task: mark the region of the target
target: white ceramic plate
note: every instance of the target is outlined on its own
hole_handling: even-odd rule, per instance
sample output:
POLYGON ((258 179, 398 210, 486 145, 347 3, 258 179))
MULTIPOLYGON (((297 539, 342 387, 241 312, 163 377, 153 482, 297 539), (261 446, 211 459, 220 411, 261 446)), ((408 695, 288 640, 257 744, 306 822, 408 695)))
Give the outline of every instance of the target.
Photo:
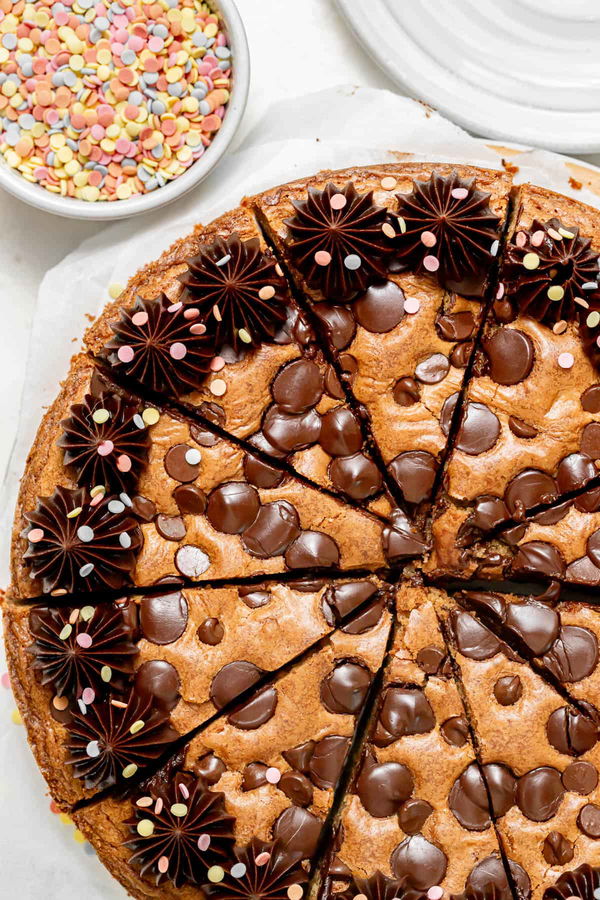
POLYGON ((600 150, 600 3, 596 0, 367 0, 336 0, 357 39, 394 82, 472 132, 565 152, 592 153, 600 150))

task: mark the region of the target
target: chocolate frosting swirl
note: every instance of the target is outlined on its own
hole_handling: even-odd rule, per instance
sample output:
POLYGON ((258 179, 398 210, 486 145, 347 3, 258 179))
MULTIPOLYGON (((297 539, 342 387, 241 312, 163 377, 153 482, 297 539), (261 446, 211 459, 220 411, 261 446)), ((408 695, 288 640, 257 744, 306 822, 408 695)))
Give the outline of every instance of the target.
POLYGON ((64 464, 75 469, 78 484, 90 488, 101 484, 108 490, 123 491, 133 487, 140 472, 146 465, 149 446, 149 435, 138 405, 133 399, 126 399, 114 393, 103 392, 98 396, 86 395, 83 402, 71 405, 69 417, 61 422, 63 433, 57 443, 64 451, 64 464))
POLYGON ((262 342, 272 340, 285 323, 289 301, 286 283, 276 260, 270 251, 262 252, 258 238, 242 241, 237 233, 226 239, 219 237, 209 244, 201 245, 196 255, 187 260, 188 270, 178 277, 185 287, 181 297, 182 302, 192 304, 200 310, 202 321, 206 322, 212 317, 211 326, 216 347, 231 346, 237 352, 246 345, 258 346, 262 342))
POLYGON ((202 780, 187 772, 178 772, 164 784, 153 785, 148 795, 138 799, 135 806, 135 814, 127 823, 134 837, 124 843, 134 851, 128 862, 139 869, 142 877, 152 876, 157 885, 168 878, 178 889, 186 883, 200 885, 205 881, 208 868, 216 864, 223 864, 231 858, 234 842, 234 818, 226 813, 223 793, 208 790, 202 780), (204 840, 208 845, 202 849, 204 840))
POLYGON ((159 758, 169 745, 180 736, 172 726, 167 714, 155 707, 151 697, 142 697, 133 689, 127 698, 109 697, 106 701, 94 702, 87 706, 81 700, 80 705, 81 714, 75 714, 68 728, 67 746, 70 752, 68 764, 73 766, 74 776, 83 780, 86 789, 103 789, 133 776, 140 770, 159 758))
POLYGON ((29 542, 23 558, 33 578, 41 579, 44 593, 59 590, 70 592, 79 589, 85 591, 118 588, 129 582, 135 563, 135 556, 141 547, 142 537, 137 522, 126 513, 127 507, 124 498, 131 503, 127 495, 106 498, 99 492, 93 499, 84 488, 72 489, 58 486, 50 497, 39 498, 35 511, 24 514, 29 525, 22 534, 29 542))
POLYGON ((588 864, 583 864, 574 870, 561 874, 555 884, 545 890, 542 900, 566 900, 570 897, 577 897, 583 900, 595 900, 595 893, 600 887, 600 868, 592 867, 588 864))
POLYGON ((109 362, 117 370, 155 391, 166 391, 176 396, 198 389, 204 381, 215 353, 214 337, 206 333, 206 327, 200 320, 200 310, 191 306, 184 306, 181 302, 173 303, 163 294, 158 298, 150 300, 138 298, 134 306, 120 311, 120 321, 111 324, 114 335, 106 344, 104 349, 109 362))
POLYGON ((382 229, 387 219, 387 210, 374 204, 372 192, 359 194, 352 182, 340 188, 330 182, 322 191, 310 186, 305 201, 293 203, 296 215, 284 221, 290 232, 289 251, 295 263, 310 287, 319 290, 332 302, 342 302, 363 291, 372 283, 385 279, 384 256, 389 255, 390 245, 382 229))
POLYGON ((307 876, 300 864, 300 852, 289 852, 281 841, 266 842, 254 837, 247 846, 234 848, 237 863, 226 872, 222 881, 204 885, 203 890, 209 897, 221 900, 276 900, 288 900, 288 887, 307 882, 307 876))
POLYGON ((360 894, 368 900, 426 900, 427 892, 410 886, 406 878, 396 879, 384 875, 381 871, 378 870, 368 878, 354 877, 346 889, 334 895, 337 900, 352 900, 360 894))
POLYGON ((32 657, 31 665, 42 685, 51 685, 58 696, 68 695, 79 698, 85 688, 91 688, 96 692, 103 690, 115 675, 127 678, 132 673, 138 649, 132 638, 132 629, 124 607, 111 604, 94 608, 88 607, 83 609, 36 607, 29 613, 29 627, 34 639, 27 651, 32 657))
POLYGON ((600 310, 600 290, 597 283, 599 275, 598 253, 592 249, 590 239, 580 236, 578 227, 564 227, 560 220, 554 218, 544 223, 534 219, 530 229, 518 231, 506 250, 502 272, 502 276, 507 298, 512 304, 514 312, 524 314, 550 325, 561 321, 586 320, 590 311, 600 310))
POLYGON ((496 253, 499 234, 499 219, 491 210, 489 204, 490 194, 477 189, 475 179, 463 179, 454 171, 446 176, 434 171, 428 181, 414 181, 411 193, 398 195, 401 232, 395 241, 397 258, 404 266, 421 274, 435 274, 442 286, 468 293, 480 294, 496 253))

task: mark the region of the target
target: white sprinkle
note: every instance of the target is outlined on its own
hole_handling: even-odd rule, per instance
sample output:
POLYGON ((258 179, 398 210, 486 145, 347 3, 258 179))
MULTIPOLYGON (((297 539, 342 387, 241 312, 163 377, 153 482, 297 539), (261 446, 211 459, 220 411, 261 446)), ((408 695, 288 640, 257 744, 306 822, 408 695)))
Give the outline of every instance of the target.
POLYGON ((492 243, 490 250, 490 254, 495 257, 497 255, 499 248, 499 242, 500 241, 496 240, 492 243))
POLYGON ((142 430, 146 427, 142 417, 140 414, 135 414, 133 418, 133 422, 138 429, 142 430))
POLYGON ((100 755, 100 751, 99 744, 97 740, 93 740, 88 743, 86 747, 86 754, 91 758, 96 758, 100 755))
POLYGON ((120 501, 127 507, 132 507, 133 505, 132 501, 128 494, 124 492, 119 495, 120 501))
POLYGON ((81 567, 79 571, 79 575, 84 578, 90 575, 94 569, 94 564, 90 562, 85 564, 81 567))
POLYGON ((227 264, 231 259, 231 255, 229 254, 220 259, 220 260, 216 262, 217 267, 221 267, 227 264))
POLYGON ((79 540, 86 543, 92 541, 94 537, 94 533, 93 529, 85 525, 81 526, 77 529, 77 536, 79 540))
POLYGON ((582 289, 587 291, 591 290, 595 290, 599 287, 598 286, 597 282, 587 282, 582 285, 582 289))
POLYGON ((114 514, 118 514, 123 512, 125 508, 124 504, 119 500, 111 500, 108 504, 108 511, 114 514))
POLYGON ((361 267, 362 263, 360 257, 356 254, 350 254, 345 257, 344 262, 344 266, 351 271, 357 270, 361 267))
POLYGON ((131 538, 126 532, 122 532, 119 537, 119 542, 122 548, 126 549, 130 548, 132 543, 131 538))
POLYGON ((186 451, 185 456, 185 460, 188 465, 194 466, 199 464, 201 460, 201 454, 196 448, 191 448, 186 451))
POLYGON ((242 878, 246 873, 246 865, 240 862, 233 865, 229 873, 235 878, 242 878))
POLYGON ((86 715, 87 713, 87 709, 86 705, 80 697, 77 701, 79 709, 82 715, 86 715))

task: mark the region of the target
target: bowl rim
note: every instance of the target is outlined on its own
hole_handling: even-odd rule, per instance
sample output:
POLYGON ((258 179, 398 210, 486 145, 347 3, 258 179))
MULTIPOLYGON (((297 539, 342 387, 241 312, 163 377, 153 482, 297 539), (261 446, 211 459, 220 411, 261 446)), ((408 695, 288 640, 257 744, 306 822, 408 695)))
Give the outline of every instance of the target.
POLYGON ((182 174, 155 191, 123 200, 91 202, 75 198, 65 197, 50 192, 39 185, 29 182, 19 173, 11 169, 0 155, 0 186, 10 194, 32 207, 66 218, 94 221, 113 221, 143 214, 164 206, 183 196, 205 179, 223 157, 239 127, 246 107, 250 83, 250 59, 248 42, 244 25, 234 0, 208 0, 209 4, 222 19, 229 37, 233 58, 233 70, 231 96, 226 108, 222 126, 214 139, 200 158, 182 174))

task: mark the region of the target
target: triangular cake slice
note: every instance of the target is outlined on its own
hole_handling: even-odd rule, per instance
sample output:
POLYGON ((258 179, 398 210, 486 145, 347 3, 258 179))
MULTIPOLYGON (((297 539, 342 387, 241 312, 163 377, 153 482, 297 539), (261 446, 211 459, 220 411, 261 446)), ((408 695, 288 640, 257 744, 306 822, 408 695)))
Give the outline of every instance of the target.
MULTIPOLYGON (((96 848, 103 862, 136 898, 148 895, 157 883, 161 898, 179 896, 172 880, 179 881, 185 896, 201 897, 201 886, 213 884, 214 896, 237 895, 236 883, 244 890, 245 871, 236 866, 238 859, 248 864, 248 856, 258 840, 266 867, 279 852, 297 864, 314 862, 322 827, 330 812, 339 780, 345 769, 362 707, 370 694, 370 687, 386 653, 390 619, 386 628, 382 624, 363 635, 337 632, 329 641, 260 690, 241 707, 229 711, 198 734, 177 760, 177 769, 186 776, 170 775, 134 793, 130 799, 108 799, 75 814, 76 824, 96 848), (177 777, 185 777, 189 795, 201 793, 205 803, 219 803, 222 813, 230 818, 230 829, 236 845, 220 856, 218 843, 210 822, 195 813, 184 797, 175 797, 177 777), (161 856, 156 840, 177 826, 192 837, 186 866, 183 870, 176 837, 161 856), (167 819, 173 798, 186 805, 179 820, 167 819), (156 805, 159 797, 169 797, 162 804, 156 805), (145 873, 144 881, 138 878, 141 868, 145 873), (199 840, 204 833, 212 840, 199 840), (168 860, 159 865, 164 854, 168 860)), ((228 696, 227 684, 223 685, 223 700, 228 696)), ((260 890, 248 895, 265 896, 260 890)))
POLYGON ((511 189, 511 177, 506 173, 461 166, 410 163, 326 172, 269 190, 247 201, 257 214, 268 238, 321 322, 335 356, 338 371, 344 374, 357 406, 364 409, 379 452, 406 504, 415 512, 427 507, 446 445, 453 415, 493 277, 511 189))
MULTIPOLYGON (((444 489, 433 528, 433 554, 426 570, 436 575, 469 575, 474 564, 469 546, 504 523, 522 521, 536 506, 559 503, 597 477, 600 454, 600 353, 595 341, 600 332, 599 254, 600 250, 600 211, 530 184, 519 189, 509 240, 503 257, 499 292, 486 324, 481 347, 467 391, 463 417, 445 474, 444 489)), ((494 561, 479 553, 480 570, 493 567, 494 561)))
POLYGON ((271 575, 295 570, 342 569, 376 569, 402 556, 406 546, 405 537, 382 519, 347 504, 256 459, 248 460, 239 445, 214 435, 181 416, 149 404, 109 384, 84 357, 78 357, 62 391, 42 422, 22 484, 15 521, 12 560, 14 597, 35 597, 45 593, 118 589, 125 585, 149 586, 165 579, 182 578, 201 581, 271 575))
MULTIPOLYGON (((405 889, 426 896, 428 891, 467 895, 496 888, 497 896, 512 900, 501 850, 492 824, 485 787, 481 778, 467 720, 436 612, 441 594, 437 589, 405 585, 399 588, 397 599, 398 626, 376 714, 354 785, 343 804, 337 843, 324 872, 324 895, 331 899, 362 893, 375 900, 377 883, 382 877, 390 889, 389 897, 402 896, 405 889), (468 782, 476 823, 457 816, 462 782, 468 782)), ((518 866, 512 865, 514 879, 522 877, 518 866)))
POLYGON ((116 301, 108 306, 86 334, 86 345, 96 357, 113 369, 115 377, 132 379, 141 388, 187 404, 191 411, 237 438, 243 439, 318 484, 359 503, 383 511, 389 508, 381 473, 374 460, 357 416, 349 407, 335 373, 324 358, 307 317, 296 305, 276 260, 265 245, 252 215, 239 208, 176 243, 156 262, 139 271, 116 301))
POLYGON ((373 577, 352 581, 306 581, 288 585, 272 582, 236 587, 181 589, 165 586, 165 592, 94 605, 93 598, 82 597, 80 606, 15 605, 8 600, 4 606, 4 625, 11 682, 34 754, 58 805, 64 809, 114 783, 128 783, 122 772, 131 761, 141 770, 144 762, 153 763, 152 752, 138 759, 135 745, 125 749, 126 761, 117 754, 114 769, 93 769, 94 758, 89 755, 89 774, 85 765, 70 765, 74 732, 88 722, 88 728, 97 727, 97 708, 105 725, 108 699, 123 701, 132 692, 146 712, 133 717, 121 706, 113 706, 110 726, 120 730, 121 717, 129 728, 137 719, 162 718, 160 755, 168 743, 189 732, 219 712, 223 681, 229 683, 229 700, 246 691, 340 627, 352 634, 388 633, 390 587, 373 577))
MULTIPOLYGON (((520 896, 541 900, 546 890, 583 864, 600 866, 600 792, 598 772, 600 767, 600 712, 589 701, 571 704, 547 682, 544 677, 500 639, 472 612, 457 607, 449 610, 447 623, 455 657, 494 805, 496 823, 508 854, 526 871, 530 884, 530 890, 521 889, 520 896)), ((529 634, 549 643, 550 635, 538 610, 536 626, 529 634)), ((557 651, 551 648, 547 651, 556 657, 557 651)), ((562 606, 557 610, 563 619, 562 606)), ((578 895, 577 889, 568 893, 578 895)))

